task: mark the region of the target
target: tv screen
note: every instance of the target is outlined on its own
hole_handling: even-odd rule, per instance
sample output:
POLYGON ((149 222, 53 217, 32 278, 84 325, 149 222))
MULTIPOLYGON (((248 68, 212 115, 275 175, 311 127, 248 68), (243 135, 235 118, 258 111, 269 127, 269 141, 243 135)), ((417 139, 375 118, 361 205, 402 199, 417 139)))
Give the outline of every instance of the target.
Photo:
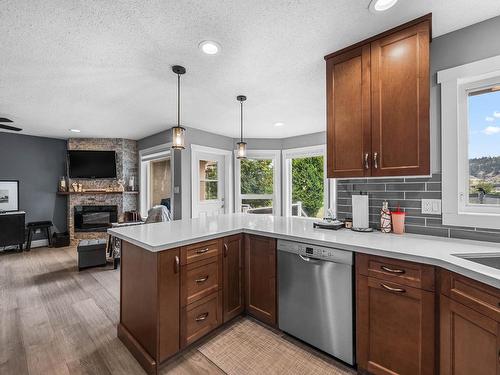
POLYGON ((68 170, 70 178, 85 178, 89 179, 102 178, 116 178, 116 155, 115 151, 90 151, 70 150, 68 153, 68 170))

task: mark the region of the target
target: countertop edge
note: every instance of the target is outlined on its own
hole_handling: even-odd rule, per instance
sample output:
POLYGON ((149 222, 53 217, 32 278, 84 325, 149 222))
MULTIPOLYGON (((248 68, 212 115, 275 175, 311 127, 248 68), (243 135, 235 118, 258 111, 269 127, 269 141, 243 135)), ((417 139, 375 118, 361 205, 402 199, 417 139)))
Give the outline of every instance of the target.
MULTIPOLYGON (((440 258, 390 251, 373 247, 365 247, 357 245, 351 245, 339 242, 307 239, 309 243, 320 246, 333 247, 343 250, 350 251, 357 253, 380 256, 402 260, 421 263, 439 267, 452 271, 475 280, 500 289, 500 279, 488 275, 472 269, 466 268, 440 258)), ((258 235, 281 239, 302 242, 304 238, 287 234, 283 234, 270 231, 241 227, 225 230, 215 233, 210 233, 187 239, 172 242, 166 245, 165 244, 153 245, 145 243, 111 229, 107 232, 112 235, 151 252, 158 252, 189 245, 195 243, 214 239, 226 236, 242 233, 258 235)), ((481 267, 479 264, 474 267, 481 267)))

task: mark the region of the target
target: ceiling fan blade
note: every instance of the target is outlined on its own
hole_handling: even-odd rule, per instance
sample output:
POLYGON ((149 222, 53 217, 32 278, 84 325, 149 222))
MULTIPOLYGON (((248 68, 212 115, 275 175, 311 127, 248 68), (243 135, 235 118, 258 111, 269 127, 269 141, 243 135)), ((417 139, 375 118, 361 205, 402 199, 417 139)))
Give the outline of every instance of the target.
POLYGON ((7 118, 1 118, 0 116, 0 122, 3 122, 12 123, 13 121, 7 118))
POLYGON ((7 125, 3 124, 0 124, 0 129, 3 129, 15 131, 22 131, 22 129, 17 127, 7 125))

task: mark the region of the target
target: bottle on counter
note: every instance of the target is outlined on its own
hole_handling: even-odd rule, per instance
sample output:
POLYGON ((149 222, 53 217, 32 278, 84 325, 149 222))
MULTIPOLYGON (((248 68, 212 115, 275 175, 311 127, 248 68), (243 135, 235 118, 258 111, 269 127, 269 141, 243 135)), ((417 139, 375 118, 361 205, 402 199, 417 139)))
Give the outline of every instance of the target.
POLYGON ((391 212, 388 207, 388 202, 384 200, 380 216, 380 228, 381 232, 386 233, 390 233, 392 228, 392 225, 391 212))

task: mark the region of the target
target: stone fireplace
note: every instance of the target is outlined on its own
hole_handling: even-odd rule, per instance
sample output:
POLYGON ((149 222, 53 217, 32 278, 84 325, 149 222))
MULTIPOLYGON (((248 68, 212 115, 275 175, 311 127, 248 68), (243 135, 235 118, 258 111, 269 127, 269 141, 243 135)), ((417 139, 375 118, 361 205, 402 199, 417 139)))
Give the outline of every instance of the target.
POLYGON ((109 212, 109 219, 113 222, 119 222, 124 220, 124 212, 138 210, 138 191, 128 191, 128 183, 132 177, 137 184, 138 178, 138 160, 137 141, 122 139, 96 138, 70 138, 68 142, 68 150, 93 150, 116 151, 117 179, 73 179, 69 181, 70 189, 73 182, 81 183, 84 189, 104 189, 119 190, 119 181, 123 182, 126 191, 72 193, 68 195, 68 229, 72 240, 100 238, 107 238, 106 230, 102 228, 91 229, 92 220, 100 221, 108 218, 107 214, 104 215, 98 211, 103 207, 114 206, 113 212, 109 212), (83 224, 75 219, 80 215, 80 207, 86 207, 89 213, 94 209, 94 215, 86 215, 87 222, 83 229, 74 227, 83 224))

